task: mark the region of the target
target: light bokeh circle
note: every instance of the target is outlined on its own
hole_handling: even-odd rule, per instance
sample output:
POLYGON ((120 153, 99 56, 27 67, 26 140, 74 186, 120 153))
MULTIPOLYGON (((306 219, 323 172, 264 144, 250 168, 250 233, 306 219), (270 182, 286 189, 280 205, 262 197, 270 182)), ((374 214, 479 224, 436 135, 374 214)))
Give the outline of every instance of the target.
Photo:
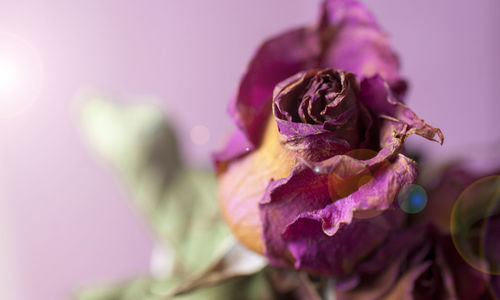
POLYGON ((201 125, 197 125, 192 128, 190 132, 190 137, 193 143, 197 145, 203 145, 207 143, 209 141, 210 137, 210 133, 209 129, 205 126, 201 125))
POLYGON ((461 194, 458 198, 453 208, 450 227, 453 242, 457 250, 465 261, 474 268, 488 275, 500 275, 500 175, 496 175, 483 178, 468 186, 461 194))

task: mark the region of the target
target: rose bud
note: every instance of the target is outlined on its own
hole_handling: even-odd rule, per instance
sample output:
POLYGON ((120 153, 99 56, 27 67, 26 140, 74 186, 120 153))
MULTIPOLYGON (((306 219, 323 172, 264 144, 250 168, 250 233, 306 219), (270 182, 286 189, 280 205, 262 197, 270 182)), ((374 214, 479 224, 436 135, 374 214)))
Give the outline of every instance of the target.
MULTIPOLYGON (((405 85, 399 78, 399 62, 389 44, 388 39, 376 23, 374 18, 362 4, 354 0, 324 0, 321 7, 321 18, 315 27, 303 27, 291 30, 265 41, 259 48, 250 62, 240 84, 237 95, 230 103, 228 111, 238 128, 231 136, 223 149, 214 155, 214 160, 218 174, 225 174, 229 166, 236 162, 245 165, 238 169, 249 169, 248 173, 234 172, 232 180, 247 184, 251 183, 259 185, 246 190, 248 196, 242 195, 243 187, 239 188, 238 196, 227 200, 221 200, 224 210, 228 212, 227 220, 240 239, 250 248, 263 254, 264 246, 260 238, 261 226, 259 215, 258 203, 271 178, 277 179, 287 177, 296 160, 280 154, 282 147, 279 142, 277 128, 270 119, 272 108, 272 91, 278 83, 299 72, 312 68, 336 67, 355 73, 362 77, 371 77, 377 74, 389 82, 392 90, 399 96, 404 95, 405 85), (239 160, 252 152, 251 159, 239 160), (266 149, 260 147, 266 141, 266 149)), ((228 176, 221 176, 221 187, 228 176)))
POLYGON ((403 225, 405 214, 395 208, 394 200, 400 189, 416 180, 416 163, 400 153, 406 137, 414 133, 432 140, 436 134, 441 142, 443 138, 440 130, 428 125, 394 97, 388 83, 378 76, 363 79, 360 84, 354 74, 334 69, 323 69, 299 73, 276 86, 272 104, 272 116, 268 118, 262 141, 254 151, 219 166, 219 199, 223 214, 236 237, 249 248, 266 255, 271 265, 294 268, 319 275, 341 276, 351 272, 357 263, 382 243, 390 233, 403 225))
POLYGON ((320 16, 316 26, 292 29, 265 41, 258 49, 251 60, 243 76, 236 96, 231 102, 228 109, 229 113, 239 129, 232 137, 228 147, 219 153, 216 158, 217 162, 221 164, 246 153, 246 149, 253 150, 261 140, 270 112, 273 88, 281 81, 301 71, 317 68, 321 69, 328 67, 345 70, 367 78, 378 74, 388 82, 398 98, 404 94, 406 87, 405 81, 400 79, 398 58, 390 46, 388 37, 380 28, 371 14, 363 5, 355 0, 323 0, 320 16))

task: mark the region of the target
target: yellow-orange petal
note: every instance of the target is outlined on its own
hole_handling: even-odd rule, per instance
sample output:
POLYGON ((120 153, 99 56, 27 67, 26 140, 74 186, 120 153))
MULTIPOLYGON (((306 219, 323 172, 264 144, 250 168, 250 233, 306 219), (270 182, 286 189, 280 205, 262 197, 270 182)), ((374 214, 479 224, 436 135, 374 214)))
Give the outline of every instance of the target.
POLYGON ((258 206, 271 179, 277 180, 288 176, 295 162, 295 156, 280 144, 279 134, 275 120, 272 115, 268 120, 260 147, 246 156, 231 163, 225 171, 219 175, 218 188, 218 197, 223 216, 234 234, 243 245, 257 253, 264 254, 265 247, 262 238, 262 228, 258 206))

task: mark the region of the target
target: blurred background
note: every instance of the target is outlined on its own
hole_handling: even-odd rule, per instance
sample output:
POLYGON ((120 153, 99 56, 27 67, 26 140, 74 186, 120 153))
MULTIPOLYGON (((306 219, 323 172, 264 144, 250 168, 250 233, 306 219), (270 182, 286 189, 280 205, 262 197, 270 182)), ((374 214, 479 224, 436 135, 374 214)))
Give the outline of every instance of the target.
MULTIPOLYGON (((252 54, 263 39, 291 27, 316 23, 320 0, 264 0, 244 1, 222 0, 153 0, 143 1, 93 0, 53 1, 0 0, 0 299, 68 299, 72 291, 83 286, 147 273, 153 245, 152 232, 127 200, 130 196, 110 169, 90 149, 83 138, 78 116, 80 94, 97 91, 126 103, 149 101, 161 107, 172 119, 186 161, 193 165, 210 166, 210 156, 233 127, 226 113, 227 100, 235 93, 240 76, 252 54)), ((497 90, 500 79, 500 2, 496 0, 403 1, 399 0, 366 1, 390 36, 401 60, 403 72, 411 86, 408 101, 417 114, 445 133, 445 146, 410 139, 411 146, 443 158, 462 153, 483 158, 486 152, 493 153, 500 137, 498 122, 500 107, 497 90)))

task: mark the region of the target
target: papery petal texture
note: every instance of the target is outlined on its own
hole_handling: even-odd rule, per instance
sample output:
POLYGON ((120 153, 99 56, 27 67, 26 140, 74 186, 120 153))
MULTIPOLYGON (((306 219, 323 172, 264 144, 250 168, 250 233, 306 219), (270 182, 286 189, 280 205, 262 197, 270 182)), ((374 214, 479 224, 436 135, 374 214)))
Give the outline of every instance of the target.
POLYGON ((261 205, 261 215, 264 228, 264 239, 266 243, 266 253, 271 262, 278 265, 286 265, 292 262, 295 268, 309 270, 332 276, 339 276, 348 273, 356 262, 383 241, 390 231, 400 226, 404 218, 392 205, 395 196, 401 187, 414 181, 416 174, 416 164, 403 156, 399 156, 393 164, 382 165, 375 173, 372 180, 347 197, 340 199, 332 199, 328 186, 329 174, 318 174, 306 166, 295 167, 290 177, 271 183, 261 205), (390 211, 374 218, 353 220, 354 213, 358 211, 385 211, 390 211), (286 260, 288 251, 293 255, 286 260), (361 238, 364 243, 358 243, 361 238))
MULTIPOLYGON (((273 105, 273 114, 276 120, 281 136, 281 142, 287 147, 294 150, 307 160, 312 161, 319 161, 348 151, 357 148, 360 142, 360 131, 365 131, 365 126, 370 126, 359 115, 366 112, 359 107, 357 102, 358 92, 358 84, 353 73, 326 69, 319 71, 313 70, 298 74, 277 85, 274 96, 273 105)), ((370 118, 367 114, 366 121, 370 118)))

